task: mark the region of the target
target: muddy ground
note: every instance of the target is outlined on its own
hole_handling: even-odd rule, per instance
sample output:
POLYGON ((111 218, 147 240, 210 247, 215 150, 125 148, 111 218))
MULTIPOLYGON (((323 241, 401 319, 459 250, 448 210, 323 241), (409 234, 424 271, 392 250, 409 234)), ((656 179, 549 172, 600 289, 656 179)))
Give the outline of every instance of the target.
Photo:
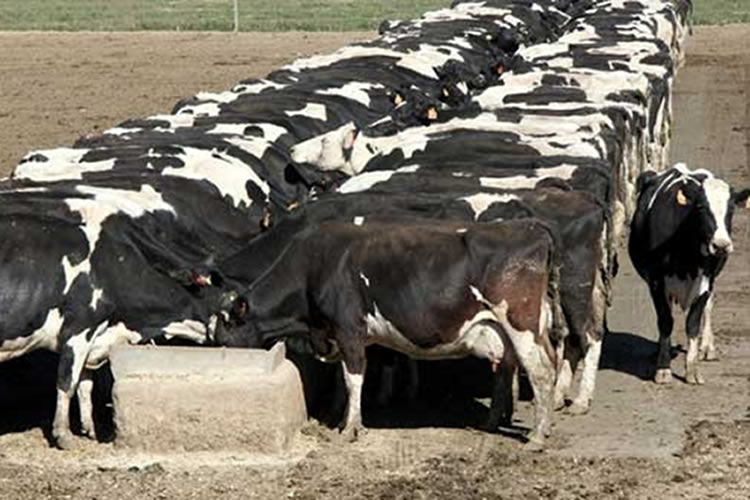
MULTIPOLYGON (((44 382, 2 365, 0 375, 22 386, 24 397, 0 403, 0 499, 82 498, 90 499, 403 498, 571 499, 575 498, 744 499, 750 497, 750 217, 742 212, 735 219, 735 253, 719 281, 714 320, 722 361, 702 365, 707 382, 703 387, 689 387, 680 380, 685 352, 679 352, 672 365, 678 378, 670 387, 658 387, 648 380, 656 348, 653 316, 645 287, 634 276, 625 256, 609 325, 614 332, 606 340, 595 404, 590 414, 579 418, 557 414, 549 451, 542 454, 524 454, 516 437, 485 434, 476 428, 485 411, 481 403, 449 390, 414 409, 365 407, 365 422, 373 428, 356 444, 339 443, 335 432, 311 420, 293 452, 276 460, 259 460, 239 454, 167 457, 130 454, 107 443, 81 442, 77 450, 65 453, 50 448, 44 434, 55 398, 49 377, 44 382)), ((326 52, 367 34, 21 34, 0 34, 0 172, 6 173, 28 149, 68 145, 80 134, 100 130, 127 118, 168 111, 178 99, 201 90, 223 90, 244 77, 260 76, 291 59, 315 52, 326 52)), ((737 186, 750 187, 750 26, 697 27, 688 45, 687 63, 677 77, 672 159, 712 169, 737 186)), ((529 404, 523 404, 515 421, 521 429, 529 421, 529 404)), ((682 331, 675 334, 674 343, 686 345, 682 331)))

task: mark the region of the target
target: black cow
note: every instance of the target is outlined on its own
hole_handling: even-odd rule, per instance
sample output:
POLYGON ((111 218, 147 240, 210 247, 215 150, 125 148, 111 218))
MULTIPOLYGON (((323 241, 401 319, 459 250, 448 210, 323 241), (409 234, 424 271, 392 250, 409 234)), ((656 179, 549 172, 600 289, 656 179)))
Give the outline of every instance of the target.
POLYGON ((658 318, 659 346, 655 378, 656 383, 669 383, 672 377, 670 366, 670 338, 673 326, 672 305, 675 301, 687 312, 686 329, 689 344, 686 359, 686 381, 691 384, 703 384, 703 379, 698 370, 698 357, 708 360, 716 359, 711 321, 714 281, 723 268, 734 247, 730 236, 732 218, 735 205, 746 203, 750 194, 750 189, 735 194, 728 184, 703 169, 691 171, 683 164, 676 164, 672 169, 660 174, 649 171, 642 174, 638 181, 638 206, 631 224, 629 247, 631 259, 639 275, 647 282, 658 318), (702 338, 699 348, 699 334, 702 338))
MULTIPOLYGON (((235 303, 228 322, 221 321, 215 338, 223 345, 258 346, 269 338, 307 332, 320 355, 329 358, 341 355, 349 397, 344 433, 354 439, 362 428, 360 398, 366 362, 365 346, 377 343, 416 358, 431 359, 477 356, 497 365, 503 360, 504 348, 497 329, 503 329, 509 336, 522 365, 527 370, 535 394, 536 416, 528 447, 540 448, 549 429, 549 414, 556 372, 555 342, 559 342, 555 306, 558 302, 557 266, 553 263, 553 236, 550 228, 539 220, 529 219, 489 224, 424 221, 355 224, 335 222, 308 225, 295 235, 270 266, 235 303)), ((234 259, 234 265, 253 267, 255 262, 234 259)), ((267 237, 265 242, 276 249, 279 242, 267 237)))

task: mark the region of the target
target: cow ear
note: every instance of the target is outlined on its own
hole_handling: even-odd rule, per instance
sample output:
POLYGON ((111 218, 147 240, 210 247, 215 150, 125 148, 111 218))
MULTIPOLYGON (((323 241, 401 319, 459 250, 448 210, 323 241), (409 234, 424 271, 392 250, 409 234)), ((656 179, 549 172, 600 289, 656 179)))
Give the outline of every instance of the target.
POLYGON ((232 309, 232 313, 235 317, 239 318, 243 318, 247 316, 249 309, 249 305, 247 301, 244 297, 240 296, 234 300, 232 309))
POLYGON ((655 179, 658 175, 655 171, 647 170, 639 175, 636 185, 637 192, 640 193, 645 189, 651 184, 652 184, 655 179))
POLYGON ((747 209, 750 209, 750 189, 745 189, 735 194, 733 197, 734 204, 738 206, 742 206, 747 209))
POLYGON ((677 204, 681 206, 685 206, 689 204, 689 200, 682 190, 683 189, 678 189, 677 193, 676 194, 676 200, 677 204))

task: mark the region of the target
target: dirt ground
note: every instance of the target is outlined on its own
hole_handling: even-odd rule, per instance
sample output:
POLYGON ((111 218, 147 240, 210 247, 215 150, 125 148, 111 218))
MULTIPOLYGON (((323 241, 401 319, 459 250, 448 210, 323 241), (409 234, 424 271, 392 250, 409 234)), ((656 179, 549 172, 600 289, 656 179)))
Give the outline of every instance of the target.
MULTIPOLYGON (((82 442, 77 450, 64 453, 50 448, 42 432, 49 420, 14 427, 0 426, 0 499, 167 499, 326 498, 647 499, 747 499, 750 494, 750 299, 750 216, 740 212, 735 219, 735 253, 719 281, 714 320, 722 361, 702 365, 707 382, 703 387, 688 386, 678 379, 670 387, 658 387, 648 380, 655 353, 655 323, 645 287, 635 278, 624 254, 606 342, 594 407, 590 414, 579 418, 557 414, 549 452, 527 455, 513 436, 487 434, 475 429, 484 409, 477 403, 447 396, 420 413, 430 418, 410 419, 408 409, 386 410, 402 417, 403 425, 379 418, 383 412, 365 407, 365 422, 373 428, 356 444, 339 443, 336 433, 311 421, 290 456, 271 461, 241 455, 174 457, 132 455, 109 444, 82 442)), ((7 173, 26 150, 70 144, 78 135, 106 128, 123 119, 168 111, 179 98, 204 90, 224 90, 242 78, 261 75, 300 55, 327 51, 369 34, 291 34, 0 34, 0 173, 7 173)), ((750 186, 750 25, 695 28, 675 90, 673 160, 710 168, 739 188, 750 186)), ((30 385, 26 394, 54 398, 54 394, 30 385)), ((676 374, 681 375, 685 357, 682 351, 672 364, 676 374)), ((528 403, 517 415, 520 427, 529 419, 528 403)), ((685 345, 684 334, 677 332, 673 342, 685 345)), ((7 402, 0 400, 0 412, 8 409, 7 402)))

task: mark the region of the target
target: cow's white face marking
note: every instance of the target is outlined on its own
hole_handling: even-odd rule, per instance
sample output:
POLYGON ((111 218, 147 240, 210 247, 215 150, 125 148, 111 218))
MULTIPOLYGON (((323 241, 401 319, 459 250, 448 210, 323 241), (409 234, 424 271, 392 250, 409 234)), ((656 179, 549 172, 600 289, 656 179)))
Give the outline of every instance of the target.
POLYGON ((711 177, 705 180, 703 184, 704 191, 709 204, 709 208, 716 222, 716 229, 712 237, 709 247, 709 252, 714 253, 718 250, 729 252, 733 252, 733 245, 726 222, 727 212, 729 208, 730 198, 730 186, 722 180, 711 177))
POLYGON ((0 363, 22 355, 28 352, 38 349, 46 349, 52 351, 58 351, 58 335, 62 326, 64 319, 58 308, 49 310, 42 326, 27 336, 22 336, 0 342, 0 363))
POLYGON ((518 195, 508 194, 484 193, 480 192, 473 195, 468 196, 458 199, 468 202, 474 213, 474 220, 478 220, 482 213, 490 206, 495 203, 507 203, 513 200, 518 200, 518 195))
POLYGON ((169 324, 162 329, 165 333, 165 337, 170 338, 174 337, 186 339, 201 344, 206 342, 208 333, 208 329, 202 322, 189 319, 173 322, 169 324))
POLYGON ((362 226, 365 220, 366 219, 362 216, 355 216, 353 220, 353 224, 357 226, 362 226))

